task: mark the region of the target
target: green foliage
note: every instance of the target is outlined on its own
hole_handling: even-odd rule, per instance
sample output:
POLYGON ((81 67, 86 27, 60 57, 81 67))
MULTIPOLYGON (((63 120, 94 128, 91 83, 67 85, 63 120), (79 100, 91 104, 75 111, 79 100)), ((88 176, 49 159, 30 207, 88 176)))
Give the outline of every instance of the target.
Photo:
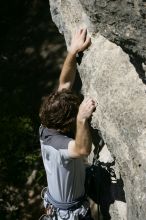
POLYGON ((0 103, 0 165, 1 169, 0 176, 0 220, 12 219, 38 219, 41 211, 41 202, 39 196, 43 186, 46 186, 46 180, 45 173, 40 153, 40 147, 38 135, 38 129, 39 125, 38 114, 41 98, 53 89, 58 78, 60 70, 60 65, 63 61, 60 56, 66 48, 63 39, 58 35, 58 31, 52 22, 49 12, 49 8, 48 1, 30 1, 26 0, 22 1, 15 0, 13 1, 4 1, 0 8, 1 28, 0 43, 1 59, 0 66, 1 72, 0 95, 1 96, 0 103), (36 175, 32 183, 29 186, 27 183, 34 170, 36 170, 36 175), (33 196, 28 192, 32 190, 33 196), (45 53, 47 56, 41 56, 45 53))
POLYGON ((25 163, 29 165, 30 166, 32 166, 37 160, 38 162, 39 156, 40 155, 29 154, 31 155, 26 155, 25 158, 25 163))
MULTIPOLYGON (((2 181, 0 183, 1 198, 0 205, 0 219, 19 219, 20 216, 24 216, 28 211, 30 206, 28 202, 30 200, 29 195, 29 190, 33 191, 35 195, 41 192, 41 186, 39 189, 35 188, 44 183, 44 171, 41 160, 40 153, 40 149, 38 137, 38 131, 34 130, 33 121, 27 116, 19 117, 9 116, 1 118, 0 125, 0 137, 1 141, 0 162, 1 170, 0 177, 2 181), (32 181, 31 185, 27 185, 27 181, 32 174, 33 170, 36 170, 36 175, 32 181)), ((32 199, 35 200, 35 197, 32 199)))
POLYGON ((21 178, 19 177, 22 177, 22 181, 27 178, 26 177, 29 171, 28 169, 26 173, 24 168, 27 166, 31 169, 31 167, 27 165, 33 165, 35 161, 39 160, 38 159, 38 155, 34 155, 34 149, 38 144, 38 138, 34 132, 31 119, 28 117, 16 117, 10 116, 6 117, 3 117, 0 122, 0 136, 1 142, 0 161, 1 165, 3 174, 6 172, 9 174, 8 176, 3 175, 8 178, 10 174, 12 179, 4 179, 7 181, 11 182, 11 181, 16 183, 18 178, 20 183, 21 178), (15 169, 15 174, 14 172, 15 169))

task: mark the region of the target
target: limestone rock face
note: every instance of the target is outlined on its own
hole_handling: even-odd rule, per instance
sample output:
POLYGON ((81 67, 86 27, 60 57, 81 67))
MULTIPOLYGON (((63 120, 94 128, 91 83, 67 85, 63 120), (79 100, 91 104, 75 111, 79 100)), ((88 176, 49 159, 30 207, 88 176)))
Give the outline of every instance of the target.
POLYGON ((99 130, 106 145, 105 145, 100 153, 98 158, 103 168, 110 173, 110 181, 109 194, 103 190, 103 197, 106 204, 102 209, 103 215, 103 219, 122 220, 142 220, 146 219, 146 130, 146 88, 144 82, 144 73, 146 53, 145 37, 146 33, 145 28, 145 1, 140 0, 122 1, 118 0, 114 1, 104 0, 100 1, 78 0, 50 0, 50 6, 52 17, 60 32, 64 34, 67 46, 70 44, 71 34, 76 28, 86 26, 92 39, 92 43, 88 50, 85 52, 78 65, 78 69, 82 82, 82 91, 85 96, 91 96, 97 101, 98 105, 92 119, 92 127, 99 130), (109 203, 106 203, 109 196, 109 203), (107 213, 106 217, 103 213, 107 213))

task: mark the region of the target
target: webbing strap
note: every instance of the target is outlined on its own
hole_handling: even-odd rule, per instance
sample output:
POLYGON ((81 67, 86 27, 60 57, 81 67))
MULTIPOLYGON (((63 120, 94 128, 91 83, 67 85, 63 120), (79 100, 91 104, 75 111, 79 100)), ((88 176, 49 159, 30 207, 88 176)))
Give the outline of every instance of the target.
POLYGON ((75 201, 70 202, 66 203, 61 202, 61 203, 56 201, 50 194, 48 190, 46 192, 47 198, 45 195, 45 200, 47 199, 49 201, 45 201, 51 203, 55 208, 58 208, 64 210, 72 210, 72 211, 80 207, 85 200, 86 200, 86 196, 84 196, 80 198, 79 198, 75 201))

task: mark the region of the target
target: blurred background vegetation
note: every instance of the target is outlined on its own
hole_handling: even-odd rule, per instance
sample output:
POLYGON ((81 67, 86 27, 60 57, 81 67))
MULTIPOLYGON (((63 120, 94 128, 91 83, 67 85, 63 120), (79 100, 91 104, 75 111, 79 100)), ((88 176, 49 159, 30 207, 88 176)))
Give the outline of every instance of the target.
POLYGON ((66 54, 66 48, 63 37, 59 34, 57 29, 51 19, 48 0, 7 0, 1 1, 0 14, 0 146, 0 220, 11 219, 20 220, 38 219, 43 212, 42 201, 40 197, 40 193, 43 187, 47 185, 41 157, 38 133, 39 123, 40 125, 38 114, 42 97, 50 92, 56 86, 62 64, 66 54))

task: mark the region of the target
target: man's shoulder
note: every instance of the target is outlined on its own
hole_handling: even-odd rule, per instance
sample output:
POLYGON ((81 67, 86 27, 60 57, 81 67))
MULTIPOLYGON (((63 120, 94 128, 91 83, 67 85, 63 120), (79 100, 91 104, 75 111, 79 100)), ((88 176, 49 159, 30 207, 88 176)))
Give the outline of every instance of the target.
POLYGON ((63 134, 62 134, 55 129, 50 129, 46 127, 40 126, 39 131, 40 136, 40 140, 43 145, 48 145, 56 149, 57 150, 64 149, 68 149, 68 145, 71 140, 73 140, 73 139, 63 134))

